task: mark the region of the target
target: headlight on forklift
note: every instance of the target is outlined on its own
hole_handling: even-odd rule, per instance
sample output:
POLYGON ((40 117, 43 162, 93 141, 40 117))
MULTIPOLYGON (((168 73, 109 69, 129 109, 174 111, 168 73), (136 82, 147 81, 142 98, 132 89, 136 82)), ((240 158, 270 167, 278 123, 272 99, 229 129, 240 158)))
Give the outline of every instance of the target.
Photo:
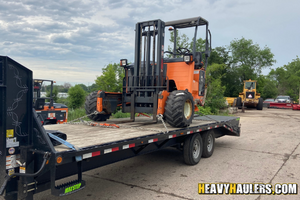
POLYGON ((127 59, 121 59, 120 62, 120 66, 124 67, 125 66, 127 65, 127 59))
POLYGON ((191 62, 193 61, 192 55, 185 55, 184 58, 184 62, 188 62, 186 63, 191 62))

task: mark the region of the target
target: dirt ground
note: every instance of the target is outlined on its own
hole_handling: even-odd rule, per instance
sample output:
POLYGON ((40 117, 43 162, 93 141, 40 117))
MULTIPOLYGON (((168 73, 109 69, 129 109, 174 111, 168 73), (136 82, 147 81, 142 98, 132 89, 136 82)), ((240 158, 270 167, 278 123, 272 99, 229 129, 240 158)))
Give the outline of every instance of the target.
POLYGON ((56 197, 50 195, 50 191, 46 191, 35 196, 35 199, 45 200, 56 199, 69 200, 98 199, 141 199, 145 200, 156 199, 257 199, 300 199, 300 195, 280 195, 276 196, 272 195, 198 195, 198 183, 218 183, 222 182, 233 183, 296 183, 300 184, 300 115, 300 111, 277 109, 265 109, 261 111, 253 110, 248 110, 244 113, 239 112, 236 116, 240 116, 241 128, 241 137, 226 136, 216 140, 214 153, 212 157, 206 159, 202 158, 199 164, 195 166, 188 166, 184 164, 182 154, 178 150, 172 149, 167 149, 157 152, 129 159, 84 173, 83 178, 87 183, 86 188, 75 194, 64 197, 56 197))

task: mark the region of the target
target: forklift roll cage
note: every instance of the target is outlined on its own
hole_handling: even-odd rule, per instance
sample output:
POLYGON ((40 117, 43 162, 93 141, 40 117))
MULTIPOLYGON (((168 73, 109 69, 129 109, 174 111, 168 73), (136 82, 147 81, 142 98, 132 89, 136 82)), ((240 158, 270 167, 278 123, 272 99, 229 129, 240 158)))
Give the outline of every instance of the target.
POLYGON ((184 58, 174 58, 176 51, 176 30, 186 28, 195 27, 195 30, 193 42, 193 50, 192 54, 183 54, 186 55, 191 55, 195 66, 199 69, 203 68, 202 57, 202 52, 196 52, 196 41, 198 26, 206 26, 205 52, 205 68, 200 72, 201 82, 199 79, 199 96, 204 95, 205 73, 211 48, 211 35, 208 26, 208 21, 200 17, 167 22, 166 23, 161 20, 156 20, 141 22, 136 24, 135 37, 135 50, 134 65, 122 65, 125 70, 125 77, 123 82, 122 107, 122 112, 131 112, 131 121, 135 121, 135 113, 153 113, 153 122, 157 122, 157 117, 158 99, 162 97, 162 92, 165 91, 170 92, 169 81, 167 74, 167 63, 178 62, 184 62, 184 58), (164 47, 165 27, 169 26, 174 28, 174 41, 173 58, 164 58, 164 47), (208 40, 210 37, 210 43, 208 40))

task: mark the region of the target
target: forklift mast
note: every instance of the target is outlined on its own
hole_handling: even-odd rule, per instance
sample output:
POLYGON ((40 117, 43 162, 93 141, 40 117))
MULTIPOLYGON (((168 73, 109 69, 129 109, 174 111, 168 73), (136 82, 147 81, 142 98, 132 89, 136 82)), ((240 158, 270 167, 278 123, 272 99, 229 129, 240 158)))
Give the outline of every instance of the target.
POLYGON ((124 84, 126 88, 123 92, 123 97, 122 106, 123 112, 131 112, 131 120, 134 121, 135 113, 153 113, 153 121, 157 120, 156 118, 158 95, 162 90, 167 90, 166 66, 163 61, 164 51, 164 47, 165 23, 160 20, 155 20, 151 21, 141 22, 136 24, 135 55, 134 64, 125 66, 125 76, 124 84))

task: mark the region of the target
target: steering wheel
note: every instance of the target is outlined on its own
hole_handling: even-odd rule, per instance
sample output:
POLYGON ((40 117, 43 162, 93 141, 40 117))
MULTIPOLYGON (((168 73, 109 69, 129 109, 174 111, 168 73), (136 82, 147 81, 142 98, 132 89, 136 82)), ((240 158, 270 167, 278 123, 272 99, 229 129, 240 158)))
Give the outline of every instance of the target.
POLYGON ((176 50, 179 54, 181 54, 182 55, 190 53, 190 50, 186 48, 180 47, 176 50))
POLYGON ((174 54, 172 53, 174 52, 168 51, 164 51, 164 53, 174 54))

